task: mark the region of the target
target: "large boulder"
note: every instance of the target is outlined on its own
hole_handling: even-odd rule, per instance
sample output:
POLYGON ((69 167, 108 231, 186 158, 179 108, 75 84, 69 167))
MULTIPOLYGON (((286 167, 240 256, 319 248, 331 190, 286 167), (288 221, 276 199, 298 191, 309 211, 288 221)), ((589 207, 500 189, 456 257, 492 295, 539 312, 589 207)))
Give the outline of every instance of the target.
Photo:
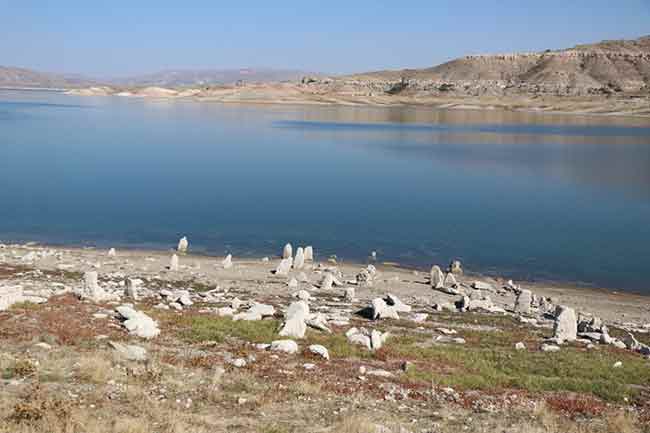
POLYGON ((261 320, 265 317, 272 316, 275 314, 275 308, 271 305, 256 303, 254 303, 247 311, 233 315, 233 321, 241 320, 248 321, 252 321, 261 320))
POLYGON ((181 253, 186 253, 189 245, 187 237, 183 237, 178 241, 177 251, 181 253))
POLYGON ((372 301, 371 307, 373 320, 390 318, 391 319, 399 319, 398 313, 396 309, 386 303, 384 299, 380 298, 377 298, 372 301))
POLYGON ((514 309, 515 313, 525 314, 529 314, 530 312, 532 301, 532 291, 524 289, 519 292, 516 298, 514 309))
POLYGON ((292 340, 276 340, 271 343, 270 348, 271 351, 283 352, 285 353, 294 354, 298 352, 298 346, 296 342, 292 340))
POLYGON ((310 345, 308 349, 312 353, 321 357, 327 360, 331 359, 330 358, 329 353, 327 348, 321 345, 313 344, 315 345, 310 345))
POLYGON ((285 322, 279 333, 282 336, 294 338, 304 338, 307 326, 306 321, 309 317, 309 306, 306 301, 298 301, 290 304, 285 316, 285 322))
POLYGON ((10 308, 11 306, 24 300, 23 295, 23 290, 22 286, 18 285, 11 286, 0 286, 0 311, 4 311, 10 308))
POLYGON ((575 341, 577 337, 577 321, 575 311, 570 307, 559 305, 555 311, 554 334, 554 339, 559 342, 570 341, 575 341))
POLYGON ((313 262, 314 258, 313 246, 306 246, 304 250, 304 260, 307 261, 313 262))
POLYGON ((124 320, 122 324, 128 331, 131 334, 141 338, 148 339, 153 338, 159 335, 160 331, 156 322, 144 313, 137 311, 130 306, 126 305, 119 306, 115 309, 124 320))
POLYGON ((292 265, 292 261, 293 261, 291 257, 284 259, 282 259, 274 271, 275 275, 283 276, 287 276, 289 273, 291 269, 292 265))
POLYGON ((293 261, 293 268, 298 270, 303 268, 305 261, 304 253, 304 249, 302 247, 298 247, 296 251, 296 253, 295 257, 293 261))
POLYGON ((285 259, 289 259, 293 257, 293 249, 291 244, 289 243, 288 243, 284 246, 283 251, 282 258, 285 259))
POLYGON ((444 286, 444 275, 440 267, 436 265, 434 265, 431 269, 430 274, 431 286, 435 289, 442 289, 444 286))

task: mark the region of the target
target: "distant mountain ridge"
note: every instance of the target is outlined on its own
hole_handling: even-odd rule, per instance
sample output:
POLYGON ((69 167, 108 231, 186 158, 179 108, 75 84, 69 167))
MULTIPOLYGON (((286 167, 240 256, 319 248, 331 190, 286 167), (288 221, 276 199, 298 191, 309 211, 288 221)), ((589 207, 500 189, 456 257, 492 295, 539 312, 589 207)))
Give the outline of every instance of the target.
POLYGON ((178 70, 164 70, 156 73, 108 80, 109 84, 125 86, 150 86, 173 87, 197 86, 223 84, 234 84, 241 81, 260 82, 270 82, 293 81, 299 80, 308 73, 303 71, 295 70, 242 68, 244 69, 234 69, 178 70))
POLYGON ((95 81, 76 75, 69 75, 40 72, 24 68, 0 66, 0 87, 21 88, 73 88, 84 87, 96 84, 95 81))

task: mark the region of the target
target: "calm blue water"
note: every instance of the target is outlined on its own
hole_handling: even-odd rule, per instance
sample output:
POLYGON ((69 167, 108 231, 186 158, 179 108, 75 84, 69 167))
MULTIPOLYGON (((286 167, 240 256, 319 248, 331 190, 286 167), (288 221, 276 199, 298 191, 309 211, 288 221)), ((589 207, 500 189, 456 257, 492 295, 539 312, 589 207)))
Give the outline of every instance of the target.
POLYGON ((569 281, 650 293, 650 121, 509 113, 364 108, 233 105, 112 98, 83 98, 52 93, 0 91, 0 242, 37 240, 56 244, 172 248, 181 235, 188 235, 193 251, 240 256, 277 254, 285 242, 314 245, 320 257, 336 254, 345 260, 365 260, 371 250, 377 250, 380 259, 427 268, 433 263, 447 264, 451 258, 460 257, 468 270, 524 279, 569 281))

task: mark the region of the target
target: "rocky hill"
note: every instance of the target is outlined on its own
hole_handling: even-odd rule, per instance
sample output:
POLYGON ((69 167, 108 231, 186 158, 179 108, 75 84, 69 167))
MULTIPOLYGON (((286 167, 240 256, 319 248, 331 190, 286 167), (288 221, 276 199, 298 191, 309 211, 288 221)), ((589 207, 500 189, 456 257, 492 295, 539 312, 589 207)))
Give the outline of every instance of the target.
POLYGON ((40 72, 28 69, 22 68, 0 66, 0 87, 21 88, 72 88, 88 86, 93 84, 93 81, 79 76, 71 75, 64 75, 40 72))
POLYGON ((650 87, 650 35, 634 40, 604 41, 596 44, 580 45, 569 49, 531 53, 466 56, 431 68, 413 70, 383 71, 356 75, 347 78, 375 86, 388 86, 388 90, 394 93, 425 91, 436 93, 480 95, 485 94, 520 93, 571 95, 608 94, 626 92, 648 92, 650 87))

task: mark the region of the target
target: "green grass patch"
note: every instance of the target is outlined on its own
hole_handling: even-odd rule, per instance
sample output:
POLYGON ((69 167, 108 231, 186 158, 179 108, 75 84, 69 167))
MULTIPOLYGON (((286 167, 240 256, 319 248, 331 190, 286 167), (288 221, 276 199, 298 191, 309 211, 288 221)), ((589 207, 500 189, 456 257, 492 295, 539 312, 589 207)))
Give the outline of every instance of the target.
POLYGON ((374 353, 359 345, 349 343, 345 335, 341 334, 327 334, 316 331, 308 330, 306 336, 306 346, 314 344, 320 344, 327 348, 331 358, 334 359, 365 359, 372 358, 374 353))
POLYGON ((634 397, 636 393, 631 385, 650 386, 650 367, 644 359, 632 354, 615 354, 604 351, 582 351, 575 348, 567 347, 556 353, 518 351, 511 349, 493 349, 443 345, 431 347, 419 347, 412 345, 405 345, 398 340, 389 348, 392 355, 417 361, 416 367, 407 373, 409 379, 465 390, 505 389, 510 388, 532 391, 568 391, 595 395, 607 401, 621 402, 626 398, 634 397), (623 362, 623 367, 614 369, 613 364, 619 360, 623 362))
POLYGON ((16 304, 11 305, 10 309, 13 310, 24 310, 33 311, 41 309, 44 304, 40 304, 34 303, 27 301, 23 301, 25 302, 14 303, 16 304))
POLYGON ((255 343, 268 343, 278 338, 277 331, 279 327, 279 321, 271 319, 256 321, 234 321, 230 318, 210 316, 198 315, 196 316, 182 316, 175 322, 179 327, 180 336, 186 341, 193 343, 198 343, 208 341, 224 342, 229 338, 235 338, 255 343))

